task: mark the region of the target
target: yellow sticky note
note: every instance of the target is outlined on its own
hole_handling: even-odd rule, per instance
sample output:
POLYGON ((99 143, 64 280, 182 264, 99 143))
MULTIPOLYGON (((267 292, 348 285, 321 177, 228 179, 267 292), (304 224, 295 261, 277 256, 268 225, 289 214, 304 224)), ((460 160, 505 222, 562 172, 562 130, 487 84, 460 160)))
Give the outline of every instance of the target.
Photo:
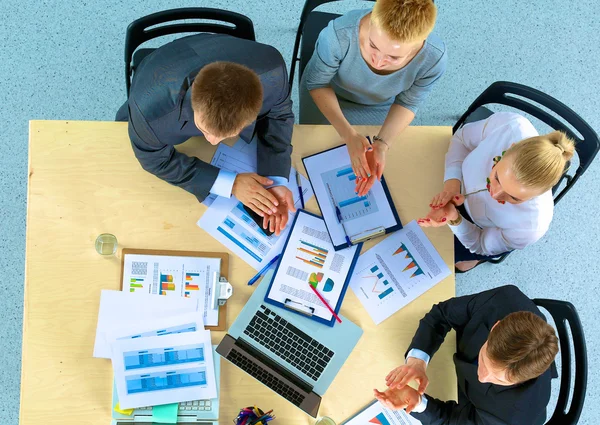
POLYGON ((152 411, 152 422, 156 423, 169 424, 173 424, 177 423, 177 418, 179 403, 173 403, 171 404, 153 406, 152 411))
POLYGON ((118 401, 114 408, 114 411, 121 414, 129 416, 133 415, 134 409, 121 409, 119 404, 118 401))

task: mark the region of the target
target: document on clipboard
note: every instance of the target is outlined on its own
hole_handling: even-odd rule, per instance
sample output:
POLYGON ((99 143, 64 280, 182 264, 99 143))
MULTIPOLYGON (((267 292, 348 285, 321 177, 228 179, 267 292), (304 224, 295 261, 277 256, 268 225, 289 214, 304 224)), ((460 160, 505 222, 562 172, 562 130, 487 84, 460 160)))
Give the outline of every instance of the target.
POLYGON ((302 159, 334 247, 336 251, 361 242, 401 229, 402 225, 383 176, 381 181, 376 181, 370 191, 364 196, 358 196, 355 191, 356 179, 352 169, 349 155, 345 144, 302 159))
POLYGON ((330 326, 334 325, 335 319, 329 310, 316 295, 309 286, 313 286, 337 314, 339 311, 353 271, 359 255, 362 243, 340 251, 335 251, 326 228, 323 218, 302 210, 298 210, 272 281, 265 295, 265 302, 306 315, 315 320, 330 326))

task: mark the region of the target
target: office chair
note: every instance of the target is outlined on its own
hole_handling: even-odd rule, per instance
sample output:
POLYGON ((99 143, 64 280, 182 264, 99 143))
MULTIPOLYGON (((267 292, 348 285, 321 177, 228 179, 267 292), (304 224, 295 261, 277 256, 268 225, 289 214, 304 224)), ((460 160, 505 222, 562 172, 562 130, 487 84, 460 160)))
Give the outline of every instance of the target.
POLYGON ((587 384, 587 374, 588 370, 586 344, 581 323, 575 307, 570 302, 547 299, 532 299, 535 304, 544 308, 550 313, 554 320, 557 330, 559 339, 561 362, 560 388, 556 407, 551 417, 545 425, 576 425, 583 409, 587 384), (575 374, 571 373, 571 348, 573 346, 575 367, 575 374), (567 409, 571 384, 573 384, 573 391, 569 408, 567 409), (570 327, 572 338, 572 345, 567 331, 570 327))
MULTIPOLYGON (((553 129, 563 131, 576 143, 575 147, 580 163, 572 176, 565 172, 559 181, 552 189, 555 204, 559 202, 588 168, 600 149, 600 143, 597 133, 577 113, 558 100, 536 89, 518 83, 499 81, 490 85, 469 107, 453 127, 453 134, 467 122, 477 121, 488 117, 494 113, 483 106, 489 104, 500 104, 512 107, 531 115, 545 123, 553 129), (535 103, 543 106, 559 117, 558 118, 539 107, 535 103), (561 184, 566 181, 565 187, 559 191, 561 184), (579 137, 575 132, 579 133, 579 137)), ((502 263, 510 253, 507 253, 499 257, 488 261, 495 264, 502 263)))
POLYGON ((158 12, 135 20, 128 26, 126 34, 124 60, 125 58, 125 71, 127 95, 129 95, 131 83, 135 70, 144 58, 154 51, 154 48, 147 48, 136 50, 138 46, 151 39, 167 35, 181 33, 198 33, 202 32, 227 34, 237 37, 255 41, 255 33, 253 23, 248 17, 234 12, 210 8, 180 8, 158 12), (203 23, 199 22, 191 23, 176 23, 155 27, 156 25, 184 19, 199 19, 223 21, 225 23, 203 23))
MULTIPOLYGON (((328 24, 332 20, 340 16, 339 14, 320 12, 311 12, 320 5, 340 0, 306 0, 305 4, 303 8, 296 36, 293 53, 289 78, 290 90, 292 89, 293 80, 295 73, 296 63, 299 62, 299 76, 298 81, 300 81, 303 72, 308 62, 312 56, 318 35, 328 24)), ((376 0, 365 0, 374 2, 376 0)))

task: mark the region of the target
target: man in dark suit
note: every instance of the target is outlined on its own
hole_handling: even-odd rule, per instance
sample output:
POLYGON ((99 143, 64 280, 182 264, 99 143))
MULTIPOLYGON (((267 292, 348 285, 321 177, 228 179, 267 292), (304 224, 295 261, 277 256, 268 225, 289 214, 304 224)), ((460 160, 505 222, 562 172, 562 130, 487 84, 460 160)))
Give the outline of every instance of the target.
POLYGON ((375 390, 375 397, 391 409, 404 409, 425 425, 457 425, 462 424, 509 425, 542 425, 545 420, 545 410, 550 397, 553 362, 558 350, 558 340, 552 327, 547 323, 536 305, 515 286, 508 285, 474 295, 453 298, 433 306, 430 312, 423 318, 406 354, 407 363, 395 369, 386 377, 387 390, 383 392, 375 390), (454 360, 458 381, 458 402, 435 399, 424 393, 429 381, 426 374, 427 364, 451 329, 456 330, 457 348, 454 360), (406 385, 414 380, 419 385, 417 391, 406 385))
POLYGON ((273 47, 248 40, 220 34, 200 34, 182 38, 162 46, 146 57, 135 71, 128 100, 119 111, 116 120, 129 122, 129 134, 135 154, 144 169, 160 178, 193 194, 201 203, 210 193, 228 197, 233 195, 264 218, 264 225, 279 232, 287 223, 288 209, 295 211, 291 192, 285 185, 289 176, 291 164, 291 141, 294 119, 285 62, 278 51, 273 47), (258 173, 232 173, 176 151, 173 147, 195 136, 203 136, 214 146, 224 139, 239 136, 248 143, 257 136, 258 173))

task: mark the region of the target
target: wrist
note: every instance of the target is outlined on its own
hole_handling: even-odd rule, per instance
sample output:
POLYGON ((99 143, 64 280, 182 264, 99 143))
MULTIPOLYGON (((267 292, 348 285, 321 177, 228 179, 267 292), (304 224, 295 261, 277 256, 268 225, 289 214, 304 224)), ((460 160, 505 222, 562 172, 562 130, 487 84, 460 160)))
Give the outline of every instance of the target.
POLYGON ((386 150, 385 148, 386 152, 390 147, 390 146, 387 141, 378 135, 374 135, 376 136, 373 136, 373 144, 382 147, 380 146, 385 146, 386 150))
POLYGON ((462 217, 457 211, 457 217, 454 219, 450 218, 448 222, 448 224, 454 226, 458 226, 462 221, 462 217))
POLYGON ((457 179, 451 179, 444 182, 444 191, 456 193, 460 193, 461 191, 461 181, 457 179))
POLYGON ((422 359, 421 359, 414 357, 408 357, 406 360, 406 364, 412 366, 423 368, 425 370, 427 367, 427 363, 422 359))
POLYGON ((344 128, 340 133, 341 138, 347 143, 355 138, 358 134, 358 132, 351 126, 347 127, 349 128, 344 128))

